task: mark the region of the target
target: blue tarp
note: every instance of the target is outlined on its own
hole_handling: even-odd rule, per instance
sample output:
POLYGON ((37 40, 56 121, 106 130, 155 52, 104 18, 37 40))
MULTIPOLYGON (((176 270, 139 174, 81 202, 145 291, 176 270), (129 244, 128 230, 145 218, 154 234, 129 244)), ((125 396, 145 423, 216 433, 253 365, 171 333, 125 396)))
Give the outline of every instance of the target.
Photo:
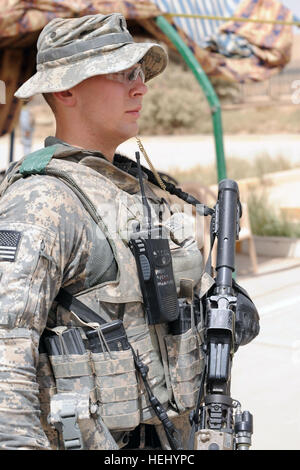
MULTIPOLYGON (((243 0, 152 0, 162 11, 166 12, 215 16, 229 17, 233 16, 235 10, 243 0)), ((223 22, 219 20, 207 20, 175 17, 174 22, 192 38, 198 45, 202 47, 204 43, 210 39, 213 35, 217 34, 219 28, 223 22)))
MULTIPOLYGON (((220 26, 224 25, 224 21, 218 20, 211 20, 195 18, 190 18, 174 17, 173 22, 180 28, 196 43, 202 48, 217 52, 227 57, 243 58, 253 56, 253 49, 251 44, 247 39, 235 34, 229 32, 225 33, 219 33, 220 26)), ((244 0, 150 0, 154 3, 164 12, 175 13, 192 14, 227 17, 238 16, 234 13, 244 0)), ((252 0, 243 17, 250 17, 254 9, 261 0, 252 0)))

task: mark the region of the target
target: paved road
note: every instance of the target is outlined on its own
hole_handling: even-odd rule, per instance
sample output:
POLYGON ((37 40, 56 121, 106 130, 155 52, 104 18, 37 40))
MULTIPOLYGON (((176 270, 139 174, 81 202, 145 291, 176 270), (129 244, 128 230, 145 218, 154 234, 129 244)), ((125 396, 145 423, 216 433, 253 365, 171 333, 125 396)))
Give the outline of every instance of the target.
POLYGON ((232 371, 232 396, 241 401, 244 409, 248 409, 254 416, 254 422, 253 449, 300 450, 300 320, 300 259, 280 259, 260 258, 259 263, 259 271, 257 276, 244 275, 243 271, 248 263, 248 258, 242 255, 238 255, 237 264, 239 272, 238 282, 247 289, 255 302, 261 317, 261 331, 258 337, 248 345, 240 348, 234 358, 234 363, 232 371))
MULTIPOLYGON (((201 135, 194 136, 167 136, 145 137, 141 139, 149 156, 153 164, 161 171, 167 171, 175 167, 182 169, 186 169, 200 164, 204 166, 214 164, 216 158, 214 141, 213 136, 201 135)), ((293 163, 300 162, 300 135, 282 135, 244 135, 224 136, 224 149, 226 157, 236 157, 248 159, 253 159, 260 154, 266 152, 272 157, 276 157, 282 155, 289 159, 293 163)), ((135 139, 130 139, 119 147, 129 156, 134 157, 134 153, 137 149, 135 139)))
MULTIPOLYGON (((161 171, 167 171, 176 167, 183 169, 193 167, 198 164, 203 165, 209 165, 215 163, 215 151, 214 140, 212 136, 204 135, 197 135, 195 136, 152 136, 143 137, 142 141, 151 160, 157 169, 161 171)), ((291 162, 300 162, 300 135, 283 135, 246 135, 224 136, 224 143, 225 155, 228 157, 238 157, 248 159, 252 159, 263 152, 267 152, 270 156, 275 157, 282 155, 290 159, 291 162)), ((0 170, 4 169, 8 163, 9 145, 9 136, 0 137, 0 170)), ((126 155, 134 159, 135 153, 138 149, 135 138, 133 138, 122 144, 119 148, 126 155)), ((16 139, 15 160, 18 160, 22 154, 22 148, 18 139, 16 139)), ((33 151, 44 145, 42 139, 36 139, 33 146, 33 151)), ((142 156, 141 162, 145 163, 142 156)))

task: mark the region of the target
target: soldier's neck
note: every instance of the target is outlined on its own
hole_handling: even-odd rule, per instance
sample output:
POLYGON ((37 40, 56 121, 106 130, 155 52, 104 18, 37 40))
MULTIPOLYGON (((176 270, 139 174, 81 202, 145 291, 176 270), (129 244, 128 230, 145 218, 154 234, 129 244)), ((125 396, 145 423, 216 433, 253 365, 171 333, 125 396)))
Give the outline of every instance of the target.
POLYGON ((81 148, 81 149, 101 152, 107 159, 112 162, 114 157, 117 145, 108 139, 102 139, 98 136, 79 134, 81 133, 74 133, 72 128, 72 131, 68 130, 63 131, 62 129, 57 128, 55 136, 59 139, 75 147, 81 148))

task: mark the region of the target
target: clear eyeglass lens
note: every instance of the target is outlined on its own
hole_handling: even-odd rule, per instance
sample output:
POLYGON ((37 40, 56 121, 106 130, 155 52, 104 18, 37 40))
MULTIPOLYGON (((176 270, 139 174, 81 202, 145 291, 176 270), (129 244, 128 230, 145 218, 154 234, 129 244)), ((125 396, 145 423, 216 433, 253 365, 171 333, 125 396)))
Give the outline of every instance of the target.
POLYGON ((106 74, 106 78, 110 80, 116 81, 127 84, 132 83, 137 80, 139 76, 141 77, 143 84, 145 81, 145 75, 143 71, 142 67, 139 63, 138 65, 134 66, 134 68, 120 72, 108 74, 106 74))
POLYGON ((140 75, 141 78, 143 83, 145 82, 145 76, 142 68, 140 64, 133 69, 133 70, 129 72, 127 76, 127 80, 130 82, 136 81, 140 75))

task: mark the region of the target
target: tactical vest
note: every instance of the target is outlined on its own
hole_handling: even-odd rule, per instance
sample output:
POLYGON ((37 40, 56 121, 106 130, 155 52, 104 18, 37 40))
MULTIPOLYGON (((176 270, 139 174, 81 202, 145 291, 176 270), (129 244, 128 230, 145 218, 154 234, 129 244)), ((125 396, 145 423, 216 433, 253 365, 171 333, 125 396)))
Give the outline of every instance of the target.
MULTIPOLYGON (((164 407, 170 419, 195 407, 201 375, 204 367, 204 359, 201 349, 203 324, 194 325, 187 332, 175 336, 168 333, 168 324, 148 325, 145 315, 135 260, 128 245, 128 238, 135 222, 142 220, 143 212, 137 179, 120 170, 105 160, 97 157, 85 157, 78 163, 57 159, 54 154, 60 149, 55 145, 38 151, 38 158, 32 158, 33 153, 17 164, 13 171, 15 176, 19 170, 24 176, 43 172, 58 177, 71 188, 93 215, 110 244, 118 267, 117 279, 94 286, 76 294, 76 298, 100 314, 99 305, 103 304, 112 312, 120 311, 122 305, 122 319, 130 343, 148 369, 148 380, 152 391, 164 407)), ((130 351, 93 354, 88 352, 80 357, 51 357, 51 369, 47 358, 41 353, 38 375, 43 426, 53 447, 57 446, 56 437, 50 429, 46 417, 49 412, 48 420, 52 424, 62 423, 63 411, 68 407, 73 410, 84 441, 89 448, 112 448, 110 433, 134 429, 139 423, 158 424, 158 420, 154 413, 142 382, 136 373, 130 351)), ((177 244, 171 239, 170 243, 175 279, 178 286, 181 278, 193 279, 195 285, 200 281, 202 269, 202 257, 195 241, 188 236, 188 243, 182 246, 176 223, 170 213, 165 225, 179 240, 177 244)), ((62 307, 58 305, 56 314, 57 322, 56 334, 60 334, 70 322, 80 328, 83 324, 62 307)), ((150 206, 160 201, 162 193, 166 199, 166 193, 149 183, 144 186, 150 206)), ((10 184, 4 181, 1 190, 10 184)))

